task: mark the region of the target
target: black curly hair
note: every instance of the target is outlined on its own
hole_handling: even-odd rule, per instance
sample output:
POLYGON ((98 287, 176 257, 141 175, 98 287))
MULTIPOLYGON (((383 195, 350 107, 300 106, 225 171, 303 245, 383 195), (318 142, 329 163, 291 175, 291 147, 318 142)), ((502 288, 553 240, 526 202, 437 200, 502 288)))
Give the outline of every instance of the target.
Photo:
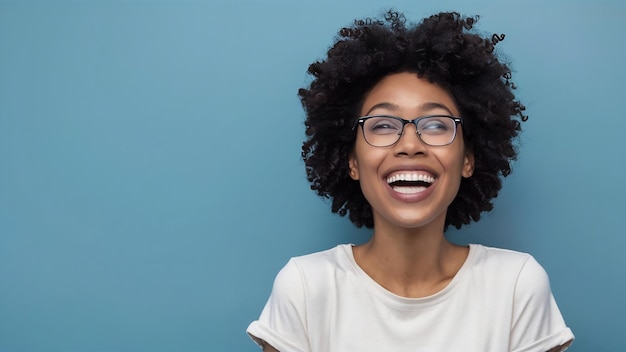
POLYGON ((381 79, 392 73, 412 72, 447 90, 456 101, 463 119, 463 137, 467 148, 473 151, 475 158, 473 177, 462 179, 459 192, 447 210, 445 229, 451 224, 457 228, 480 219, 480 214, 493 208, 492 199, 496 197, 502 185, 500 175, 506 176, 511 173, 511 163, 518 156, 513 142, 520 130, 521 121, 525 121, 524 107, 514 96, 510 69, 495 56, 494 47, 505 35, 495 35, 485 38, 472 30, 479 17, 465 17, 455 12, 434 14, 417 25, 407 26, 404 14, 389 10, 381 19, 375 18, 356 20, 351 27, 341 29, 333 46, 328 50, 326 59, 309 65, 308 72, 314 77, 309 87, 300 89, 298 93, 306 113, 306 139, 302 147, 302 155, 311 187, 319 196, 332 199, 332 212, 344 216, 348 214, 351 221, 358 227, 374 227, 372 209, 362 193, 358 182, 349 177, 349 158, 356 140, 356 134, 353 128, 365 96, 381 79))

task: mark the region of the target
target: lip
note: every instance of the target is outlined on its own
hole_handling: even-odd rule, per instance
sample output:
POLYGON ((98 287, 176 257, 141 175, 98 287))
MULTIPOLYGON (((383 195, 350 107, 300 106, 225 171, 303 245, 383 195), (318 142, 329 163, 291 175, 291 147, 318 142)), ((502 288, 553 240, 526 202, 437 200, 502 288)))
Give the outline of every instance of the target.
POLYGON ((393 198, 399 201, 407 203, 412 203, 419 202, 429 197, 433 193, 436 186, 439 175, 433 169, 426 166, 420 166, 413 165, 409 166, 401 166, 393 168, 384 173, 382 180, 388 191, 393 198), (434 181, 431 185, 420 192, 411 194, 397 192, 386 181, 389 176, 396 174, 403 173, 417 173, 427 175, 433 177, 434 181))

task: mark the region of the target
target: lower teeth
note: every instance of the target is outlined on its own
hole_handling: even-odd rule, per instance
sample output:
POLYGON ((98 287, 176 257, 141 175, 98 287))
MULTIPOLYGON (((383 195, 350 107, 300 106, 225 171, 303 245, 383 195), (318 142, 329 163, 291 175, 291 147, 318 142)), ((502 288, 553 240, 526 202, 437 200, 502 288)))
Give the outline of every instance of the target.
POLYGON ((427 188, 425 187, 393 187, 393 190, 399 193, 408 194, 412 194, 419 193, 425 190, 427 188))

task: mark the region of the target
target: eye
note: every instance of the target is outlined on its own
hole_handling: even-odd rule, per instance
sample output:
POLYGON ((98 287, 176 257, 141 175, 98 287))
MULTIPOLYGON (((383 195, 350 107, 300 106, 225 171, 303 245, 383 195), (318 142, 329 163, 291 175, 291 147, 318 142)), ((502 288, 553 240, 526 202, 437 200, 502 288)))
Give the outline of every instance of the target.
POLYGON ((418 122, 419 126, 419 130, 423 133, 428 134, 440 134, 449 132, 453 127, 453 120, 447 117, 428 117, 423 119, 418 122))
POLYGON ((384 134, 399 133, 402 128, 402 123, 398 120, 392 118, 386 117, 375 117, 367 120, 365 126, 367 131, 376 134, 384 134))

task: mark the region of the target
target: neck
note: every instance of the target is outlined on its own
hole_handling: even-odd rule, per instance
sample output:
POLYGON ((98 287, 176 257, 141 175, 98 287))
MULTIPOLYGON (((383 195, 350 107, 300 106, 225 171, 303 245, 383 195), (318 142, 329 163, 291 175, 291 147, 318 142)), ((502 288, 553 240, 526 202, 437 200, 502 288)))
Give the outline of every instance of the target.
POLYGON ((396 294, 407 297, 424 297, 438 292, 448 284, 463 264, 467 256, 468 248, 455 245, 447 241, 443 233, 443 224, 430 223, 430 226, 412 229, 400 228, 386 224, 375 226, 374 233, 370 241, 354 248, 355 259, 364 271, 382 286, 396 294))

